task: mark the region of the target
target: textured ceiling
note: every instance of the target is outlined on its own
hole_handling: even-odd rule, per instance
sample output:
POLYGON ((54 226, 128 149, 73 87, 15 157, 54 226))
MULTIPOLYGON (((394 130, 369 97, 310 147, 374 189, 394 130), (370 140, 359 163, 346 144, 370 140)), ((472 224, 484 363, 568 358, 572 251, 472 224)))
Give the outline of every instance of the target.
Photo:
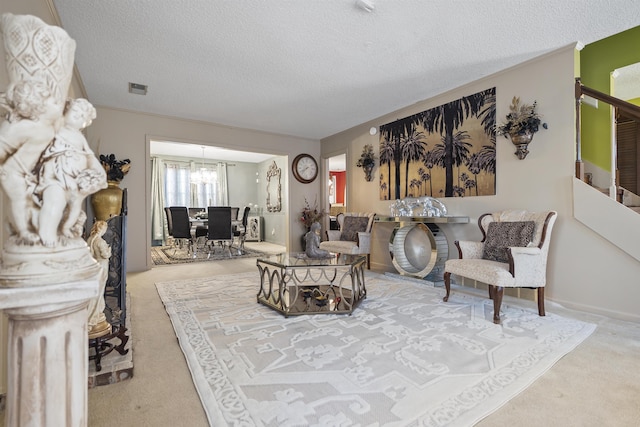
POLYGON ((640 24, 640 1, 636 0, 377 0, 360 0, 375 7, 367 12, 354 0, 241 0, 233 1, 211 0, 53 0, 64 28, 77 43, 76 63, 92 104, 198 120, 226 125, 314 139, 326 137, 555 49, 577 42, 591 43, 640 24), (146 97, 128 93, 128 82, 149 85, 146 97))

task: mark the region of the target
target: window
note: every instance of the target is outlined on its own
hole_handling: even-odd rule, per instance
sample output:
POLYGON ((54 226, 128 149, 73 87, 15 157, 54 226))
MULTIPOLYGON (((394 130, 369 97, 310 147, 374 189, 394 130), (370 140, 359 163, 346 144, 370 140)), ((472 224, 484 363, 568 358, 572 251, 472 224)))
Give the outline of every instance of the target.
POLYGON ((165 174, 164 178, 165 182, 164 188, 165 206, 205 207, 215 205, 216 198, 217 178, 216 170, 211 171, 212 182, 204 184, 190 184, 191 169, 189 164, 183 163, 165 161, 165 174))

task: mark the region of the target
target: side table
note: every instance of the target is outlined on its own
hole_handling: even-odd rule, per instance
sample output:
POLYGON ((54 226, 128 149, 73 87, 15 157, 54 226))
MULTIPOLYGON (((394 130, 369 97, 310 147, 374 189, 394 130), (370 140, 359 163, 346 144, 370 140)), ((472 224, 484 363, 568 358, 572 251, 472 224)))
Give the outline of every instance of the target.
POLYGON ((439 225, 444 224, 461 224, 469 222, 469 217, 463 216, 448 216, 444 217, 377 217, 376 222, 393 222, 397 223, 391 235, 389 247, 393 265, 400 274, 421 278, 433 281, 442 281, 444 264, 448 257, 449 249, 447 240, 439 225))

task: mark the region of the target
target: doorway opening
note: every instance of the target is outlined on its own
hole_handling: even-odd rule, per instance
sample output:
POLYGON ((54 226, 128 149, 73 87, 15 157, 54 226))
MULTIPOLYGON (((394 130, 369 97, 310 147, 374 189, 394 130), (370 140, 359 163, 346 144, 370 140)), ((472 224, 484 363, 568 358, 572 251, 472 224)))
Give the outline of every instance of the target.
POLYGON ((347 184, 346 161, 346 154, 341 154, 327 158, 328 169, 327 186, 327 210, 329 213, 329 229, 334 230, 340 229, 336 219, 338 214, 346 212, 347 206, 347 184))
POLYGON ((280 245, 286 245, 285 236, 274 236, 264 233, 269 220, 266 208, 266 196, 264 188, 264 173, 269 164, 282 156, 274 154, 240 151, 189 142, 178 142, 153 139, 149 141, 149 151, 152 162, 152 173, 150 179, 152 190, 152 212, 150 248, 154 246, 165 246, 170 238, 166 215, 164 208, 171 205, 187 207, 190 214, 204 212, 208 206, 219 206, 226 205, 239 208, 250 207, 249 217, 257 221, 256 234, 246 241, 268 242, 280 245), (204 172, 216 177, 216 182, 196 182, 193 176, 204 172), (200 197, 201 187, 211 188, 204 198, 200 197), (157 169, 153 165, 153 159, 160 159, 157 169), (220 199, 218 192, 222 192, 224 186, 225 197, 220 199), (171 191, 167 190, 171 177, 171 191))

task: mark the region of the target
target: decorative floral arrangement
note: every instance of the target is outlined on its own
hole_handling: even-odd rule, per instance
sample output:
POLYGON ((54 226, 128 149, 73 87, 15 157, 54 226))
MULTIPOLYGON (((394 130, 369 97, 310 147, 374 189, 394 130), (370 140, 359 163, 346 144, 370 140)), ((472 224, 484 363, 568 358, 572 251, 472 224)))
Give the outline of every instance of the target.
POLYGON ((536 112, 537 104, 536 100, 532 105, 524 104, 520 104, 520 98, 514 96, 510 108, 510 112, 506 117, 506 122, 497 127, 497 133, 506 137, 509 135, 533 134, 538 132, 540 126, 547 130, 547 124, 541 122, 541 116, 536 112))
POLYGON ((312 208, 309 203, 305 197, 305 204, 301 212, 300 221, 304 224, 307 229, 310 229, 312 224, 315 222, 320 222, 327 213, 323 210, 319 210, 317 206, 317 198, 312 208))
POLYGON ((356 166, 359 167, 374 166, 376 158, 373 151, 373 147, 371 144, 367 144, 363 147, 363 151, 359 160, 357 161, 356 166))
POLYGON ((99 158, 100 162, 105 170, 107 175, 107 180, 110 181, 120 182, 129 171, 131 166, 131 162, 130 159, 116 160, 114 153, 107 155, 100 155, 99 158))

